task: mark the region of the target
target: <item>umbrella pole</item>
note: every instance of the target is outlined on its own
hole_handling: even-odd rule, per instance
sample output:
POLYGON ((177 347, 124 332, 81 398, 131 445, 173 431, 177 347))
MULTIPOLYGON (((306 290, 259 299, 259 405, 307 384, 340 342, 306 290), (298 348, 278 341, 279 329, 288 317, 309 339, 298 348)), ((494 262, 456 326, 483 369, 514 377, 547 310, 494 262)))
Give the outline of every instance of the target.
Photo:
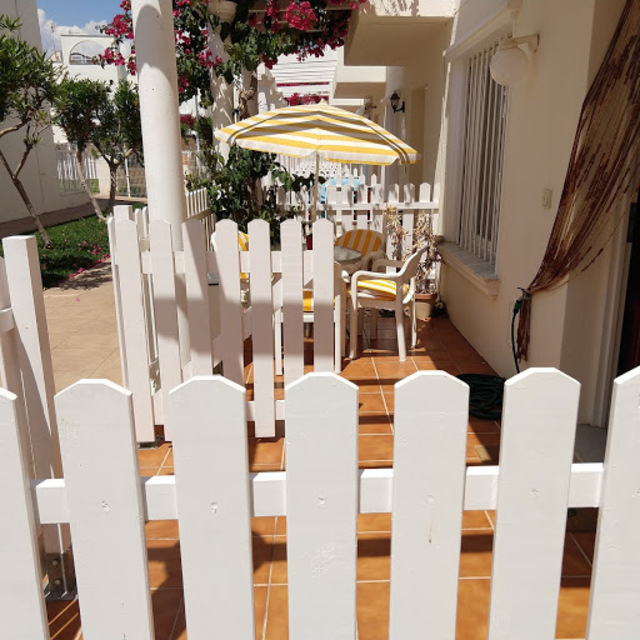
POLYGON ((319 155, 316 151, 315 166, 314 193, 314 201, 312 213, 312 221, 315 221, 317 214, 317 210, 319 191, 319 155))

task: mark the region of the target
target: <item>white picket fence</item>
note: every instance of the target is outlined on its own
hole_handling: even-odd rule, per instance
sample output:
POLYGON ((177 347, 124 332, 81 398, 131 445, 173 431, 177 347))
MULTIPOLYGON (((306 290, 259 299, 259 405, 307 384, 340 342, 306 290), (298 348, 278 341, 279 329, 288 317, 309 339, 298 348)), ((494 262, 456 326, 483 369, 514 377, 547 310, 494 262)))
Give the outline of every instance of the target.
MULTIPOLYGON (((0 258, 0 384, 7 390, 6 395, 13 398, 11 405, 22 425, 21 435, 25 461, 25 473, 28 478, 61 478, 62 472, 57 433, 57 424, 53 404, 55 389, 36 238, 32 236, 18 236, 3 239, 4 258, 0 258)), ((69 538, 68 528, 57 526, 39 526, 38 531, 42 538, 48 571, 52 573, 52 585, 57 592, 64 592, 68 587, 66 581, 69 574, 68 558, 69 538)), ((6 521, 12 512, 0 507, 0 513, 5 514, 1 519, 6 521)), ((0 481, 0 495, 5 490, 0 481)), ((0 565, 4 562, 0 552, 0 565)))
POLYGON ((394 468, 358 470, 358 388, 332 373, 310 374, 286 387, 286 472, 248 473, 245 389, 221 377, 197 377, 171 391, 168 408, 175 424, 174 476, 138 477, 131 393, 110 382, 84 380, 56 396, 64 479, 38 479, 32 492, 24 462, 24 424, 14 395, 0 390, 0 512, 12 516, 0 519, 0 615, 5 636, 14 640, 47 640, 48 634, 34 523, 70 523, 84 637, 93 640, 154 639, 144 527, 148 520, 178 519, 188 638, 254 639, 254 621, 251 516, 287 516, 288 623, 290 640, 356 640, 357 514, 391 512, 392 520, 389 640, 454 638, 463 510, 496 509, 488 640, 536 640, 554 638, 568 507, 600 507, 587 632, 589 640, 640 638, 637 595, 639 587, 640 479, 640 368, 615 380, 605 463, 572 464, 580 383, 553 369, 531 369, 506 382, 499 466, 466 467, 468 386, 444 372, 419 372, 395 385, 394 468))
MULTIPOLYGON (((78 174, 75 156, 75 148, 71 146, 58 146, 56 150, 57 164, 57 172, 60 191, 63 193, 80 193, 84 191, 78 174)), ((97 167, 95 159, 89 151, 84 154, 83 161, 83 166, 86 179, 95 192, 99 191, 97 167)))
POLYGON ((290 219, 281 225, 281 250, 271 251, 269 227, 265 221, 255 220, 249 224, 249 251, 239 251, 236 223, 228 220, 221 221, 216 228, 218 252, 211 251, 205 228, 196 217, 182 224, 183 249, 174 250, 170 225, 162 220, 149 223, 144 211, 133 213, 129 207, 116 207, 115 216, 109 223, 113 275, 124 385, 134 393, 134 409, 138 441, 146 442, 155 440, 154 424, 164 424, 166 439, 171 440, 174 430, 167 410, 169 390, 196 375, 210 375, 221 362, 226 377, 240 385, 245 385, 244 354, 245 340, 250 337, 253 354, 253 394, 248 403, 248 418, 255 422, 256 436, 271 437, 275 434, 275 421, 284 418, 284 400, 275 398, 275 357, 283 359, 284 382, 288 383, 302 376, 304 371, 303 287, 313 281, 314 303, 314 371, 333 371, 335 366, 333 315, 334 297, 333 226, 328 220, 319 220, 313 225, 314 247, 312 251, 303 251, 302 224, 290 219), (275 355, 274 314, 282 310, 283 353, 275 355), (246 303, 246 278, 241 274, 248 274, 250 283, 250 304, 246 303))

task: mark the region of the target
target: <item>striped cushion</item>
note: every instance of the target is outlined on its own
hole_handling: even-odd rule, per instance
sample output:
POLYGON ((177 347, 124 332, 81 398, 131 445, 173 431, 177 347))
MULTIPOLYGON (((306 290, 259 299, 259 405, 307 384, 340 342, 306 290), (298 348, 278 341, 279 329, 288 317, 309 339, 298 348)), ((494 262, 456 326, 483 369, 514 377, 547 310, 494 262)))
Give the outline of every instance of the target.
POLYGON ((336 245, 354 249, 361 252, 363 256, 381 249, 383 241, 381 234, 369 230, 361 229, 348 231, 336 240, 336 245))
POLYGON ((249 247, 249 238, 248 234, 239 231, 238 234, 238 241, 239 249, 242 251, 247 251, 249 247))
MULTIPOLYGON (((359 291, 365 291, 384 299, 395 300, 397 288, 394 281, 383 279, 374 279, 366 280, 358 280, 357 285, 359 291)), ((403 296, 406 295, 409 290, 408 285, 403 285, 403 296)))

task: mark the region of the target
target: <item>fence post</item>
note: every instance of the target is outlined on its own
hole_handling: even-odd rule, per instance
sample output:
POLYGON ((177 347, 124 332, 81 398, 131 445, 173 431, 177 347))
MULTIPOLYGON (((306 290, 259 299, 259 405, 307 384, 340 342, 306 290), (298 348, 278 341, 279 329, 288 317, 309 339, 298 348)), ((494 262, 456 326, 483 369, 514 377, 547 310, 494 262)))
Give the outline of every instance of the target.
POLYGON ((286 416, 287 478, 286 489, 288 552, 289 614, 289 634, 292 639, 321 640, 354 640, 356 633, 356 580, 358 481, 358 387, 333 373, 312 373, 286 387, 286 416), (332 460, 330 468, 325 463, 332 460))
POLYGON ((587 636, 590 640, 607 640, 611 638, 640 638, 640 621, 637 596, 640 572, 640 557, 638 553, 637 541, 640 528, 640 437, 640 410, 638 400, 640 396, 640 366, 617 378, 614 383, 604 468, 601 503, 599 511, 597 545, 594 556, 587 636))
MULTIPOLYGON (((47 326, 36 238, 32 236, 15 236, 3 240, 6 263, 7 280, 14 318, 19 367, 22 374, 22 382, 35 476, 40 479, 62 477, 58 432, 53 402, 55 389, 50 344, 47 326)), ((74 589, 73 567, 68 526, 48 525, 43 527, 43 539, 52 596, 60 596, 74 589)))
POLYGON ((144 528, 144 511, 137 459, 130 392, 109 381, 81 380, 57 395, 56 403, 61 425, 61 446, 64 463, 66 496, 75 552, 83 636, 99 640, 125 639, 153 640, 153 629, 144 528), (118 560, 110 557, 115 552, 118 560))
POLYGON ((0 498, 0 559, 3 575, 0 591, 0 617, 3 627, 3 635, 14 640, 49 640, 47 618, 42 591, 37 536, 27 462, 20 432, 18 413, 16 409, 17 397, 12 393, 0 388, 0 498))

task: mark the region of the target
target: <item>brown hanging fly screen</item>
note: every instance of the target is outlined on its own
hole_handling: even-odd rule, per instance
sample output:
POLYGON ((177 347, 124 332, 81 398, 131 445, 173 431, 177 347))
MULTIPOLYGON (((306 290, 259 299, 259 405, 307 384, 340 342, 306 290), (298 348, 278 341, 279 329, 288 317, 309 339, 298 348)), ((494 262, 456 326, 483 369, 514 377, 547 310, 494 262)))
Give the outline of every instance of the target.
POLYGON ((525 290, 520 315, 517 340, 517 357, 527 360, 530 338, 531 298, 535 293, 561 285, 573 270, 585 270, 597 259, 612 236, 620 219, 620 199, 637 185, 638 167, 638 155, 640 151, 640 0, 628 0, 625 6, 605 58, 584 101, 557 214, 543 260, 535 277, 525 290))

